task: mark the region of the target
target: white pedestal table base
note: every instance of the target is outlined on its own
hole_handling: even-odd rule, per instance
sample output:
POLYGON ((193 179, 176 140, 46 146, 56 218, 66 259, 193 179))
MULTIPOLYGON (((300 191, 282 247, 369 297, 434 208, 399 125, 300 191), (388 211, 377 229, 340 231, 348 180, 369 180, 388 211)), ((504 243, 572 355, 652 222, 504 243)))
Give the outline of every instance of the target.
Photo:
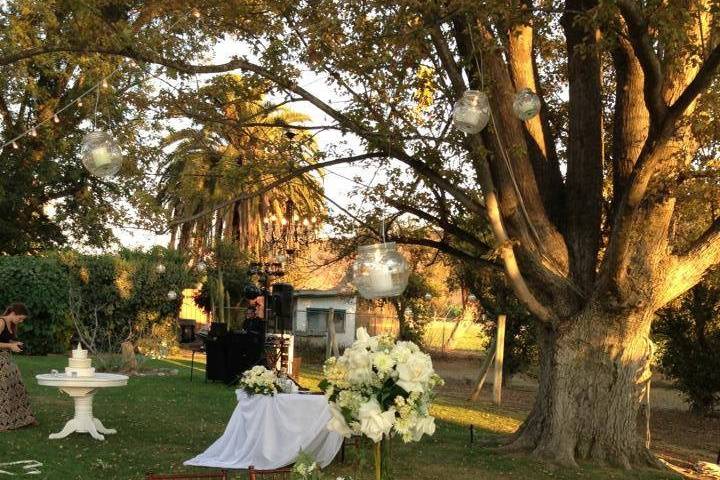
POLYGON ((104 434, 114 434, 118 432, 114 429, 107 429, 100 420, 94 417, 92 411, 92 403, 95 392, 94 391, 81 396, 77 396, 67 392, 74 399, 75 409, 75 414, 74 418, 68 421, 60 432, 49 435, 48 439, 59 439, 64 438, 73 433, 89 433, 95 440, 104 440, 104 434))
POLYGON ((96 440, 105 440, 104 435, 118 433, 115 429, 107 429, 99 419, 93 416, 93 398, 98 388, 127 385, 128 377, 124 375, 108 374, 97 374, 92 377, 71 377, 64 375, 37 375, 39 385, 55 386, 74 399, 74 417, 68 421, 60 432, 50 434, 48 439, 62 439, 73 433, 87 433, 96 440))

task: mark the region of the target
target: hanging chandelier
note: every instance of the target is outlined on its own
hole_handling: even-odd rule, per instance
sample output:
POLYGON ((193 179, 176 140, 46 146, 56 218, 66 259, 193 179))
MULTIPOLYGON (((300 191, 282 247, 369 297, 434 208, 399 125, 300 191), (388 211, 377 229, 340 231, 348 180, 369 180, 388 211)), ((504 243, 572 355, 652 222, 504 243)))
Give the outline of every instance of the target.
POLYGON ((286 206, 286 210, 284 215, 280 217, 274 214, 263 219, 263 226, 264 240, 268 254, 273 257, 277 258, 291 256, 299 249, 307 246, 317 239, 318 220, 316 216, 308 217, 302 217, 296 212, 292 202, 288 202, 286 206))
POLYGON ((86 169, 92 174, 99 177, 108 177, 117 174, 121 167, 123 162, 121 150, 110 134, 102 131, 94 131, 86 134, 82 140, 81 153, 82 162, 86 169))
POLYGON ((395 241, 370 245, 360 246, 353 268, 353 282, 362 297, 368 299, 398 296, 402 294, 407 286, 410 273, 409 265, 403 256, 398 250, 395 241))

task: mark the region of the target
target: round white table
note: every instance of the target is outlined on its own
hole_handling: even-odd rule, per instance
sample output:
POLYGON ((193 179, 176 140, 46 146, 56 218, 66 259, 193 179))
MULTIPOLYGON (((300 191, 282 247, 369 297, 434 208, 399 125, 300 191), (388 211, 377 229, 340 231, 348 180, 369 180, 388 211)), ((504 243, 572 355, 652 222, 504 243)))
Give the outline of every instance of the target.
POLYGON ((74 399, 75 417, 68 421, 60 432, 49 435, 49 439, 57 439, 64 438, 73 432, 88 433, 95 439, 104 440, 104 434, 114 434, 117 430, 105 428, 101 421, 93 416, 92 403, 96 391, 101 388, 127 386, 128 376, 118 374, 98 373, 90 377, 74 377, 64 374, 41 374, 36 376, 39 385, 54 387, 58 388, 74 399))

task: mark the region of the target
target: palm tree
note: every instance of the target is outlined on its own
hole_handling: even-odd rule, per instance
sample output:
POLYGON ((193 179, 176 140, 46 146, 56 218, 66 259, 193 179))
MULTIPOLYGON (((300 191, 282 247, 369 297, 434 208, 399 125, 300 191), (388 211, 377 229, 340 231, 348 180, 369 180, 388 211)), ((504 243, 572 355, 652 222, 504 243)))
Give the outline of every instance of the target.
MULTIPOLYGON (((164 140, 163 148, 173 148, 162 167, 160 198, 172 219, 185 219, 228 202, 239 195, 259 190, 280 176, 304 163, 313 162, 316 152, 314 143, 310 134, 285 128, 309 120, 306 116, 283 107, 274 106, 265 100, 257 87, 251 86, 237 75, 218 77, 199 91, 200 104, 192 108, 173 106, 193 120, 192 126, 169 134, 164 140)), ((255 258, 260 258, 263 250, 263 220, 271 216, 282 219, 287 213, 287 205, 292 205, 296 213, 308 217, 321 217, 324 209, 322 188, 316 176, 308 173, 257 196, 232 202, 214 213, 177 224, 171 231, 171 246, 198 256, 223 241, 232 241, 255 258)))

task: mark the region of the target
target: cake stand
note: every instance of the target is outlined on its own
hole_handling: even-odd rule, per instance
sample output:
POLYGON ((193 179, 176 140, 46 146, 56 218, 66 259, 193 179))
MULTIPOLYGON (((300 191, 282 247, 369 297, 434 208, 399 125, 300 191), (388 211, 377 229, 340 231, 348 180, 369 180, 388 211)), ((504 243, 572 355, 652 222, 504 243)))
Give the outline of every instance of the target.
POLYGON ((75 417, 68 421, 60 432, 49 435, 49 439, 60 439, 66 437, 73 432, 88 433, 95 439, 104 440, 104 434, 114 434, 117 430, 105 428, 101 421, 93 416, 92 403, 96 391, 101 388, 127 386, 128 376, 119 374, 99 373, 86 377, 52 373, 54 374, 41 374, 36 376, 39 385, 55 387, 64 392, 74 399, 75 417))

